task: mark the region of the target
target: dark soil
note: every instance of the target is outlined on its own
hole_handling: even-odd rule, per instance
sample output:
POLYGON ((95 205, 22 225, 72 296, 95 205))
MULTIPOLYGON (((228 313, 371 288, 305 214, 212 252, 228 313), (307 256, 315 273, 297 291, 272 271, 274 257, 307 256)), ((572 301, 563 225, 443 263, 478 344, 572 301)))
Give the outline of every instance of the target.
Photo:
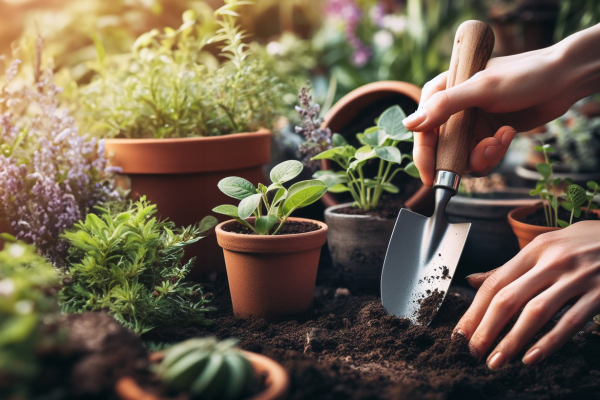
POLYGON ((430 292, 429 296, 424 299, 420 301, 421 303, 419 311, 417 316, 417 320, 420 324, 425 325, 432 321, 436 314, 440 305, 444 299, 445 292, 439 292, 436 288, 432 293, 430 292))
POLYGON ((350 215, 365 215, 372 216, 384 219, 396 219, 400 211, 405 206, 398 196, 382 196, 377 208, 366 211, 360 208, 351 206, 338 209, 334 211, 336 213, 350 215))
MULTIPOLYGON (((377 296, 353 295, 347 289, 318 285, 313 308, 293 319, 277 322, 261 320, 242 320, 233 316, 226 280, 220 278, 205 288, 215 293, 216 323, 212 328, 160 328, 146 334, 145 340, 172 342, 198 336, 215 335, 220 338, 238 337, 243 348, 268 355, 282 364, 289 372, 291 379, 290 399, 444 399, 573 398, 577 399, 600 398, 600 377, 600 337, 591 335, 591 339, 576 337, 555 354, 538 366, 526 366, 519 361, 523 353, 513 362, 496 371, 489 370, 483 361, 478 361, 470 355, 466 339, 460 337, 452 340, 451 334, 456 324, 470 304, 470 297, 450 291, 430 327, 411 325, 408 320, 386 315, 377 296)), ((546 326, 543 331, 547 332, 550 326, 546 326)))
POLYGON ((34 395, 39 396, 47 396, 51 393, 64 393, 65 399, 116 399, 113 388, 120 377, 129 376, 139 379, 146 379, 148 375, 147 351, 139 337, 135 335, 106 313, 90 312, 86 313, 62 316, 57 325, 68 333, 68 338, 63 347, 55 349, 39 356, 42 364, 42 372, 36 382, 34 395))
MULTIPOLYGON (((278 235, 298 234, 312 232, 321 229, 320 225, 310 222, 287 221, 281 229, 277 234, 278 235)), ((249 235, 258 235, 247 227, 239 223, 230 225, 226 231, 240 234, 249 235)))
MULTIPOLYGON (((532 225, 538 226, 542 226, 546 227, 547 225, 544 209, 540 207, 535 210, 534 213, 526 216, 523 222, 532 225)), ((582 211, 580 218, 573 218, 573 223, 588 220, 598 220, 600 219, 598 215, 594 213, 586 213, 582 211)), ((571 216, 571 213, 561 207, 558 210, 558 218, 568 222, 571 216)))

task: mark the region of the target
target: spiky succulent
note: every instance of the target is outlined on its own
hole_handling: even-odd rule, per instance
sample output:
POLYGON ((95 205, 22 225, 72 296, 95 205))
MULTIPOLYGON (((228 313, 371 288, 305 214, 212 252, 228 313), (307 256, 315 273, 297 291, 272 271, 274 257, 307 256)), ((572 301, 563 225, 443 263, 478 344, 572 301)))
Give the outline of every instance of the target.
POLYGON ((190 393, 193 398, 199 398, 207 400, 215 399, 234 400, 245 397, 256 380, 255 372, 250 362, 237 348, 237 342, 234 338, 218 342, 214 337, 187 340, 165 350, 164 358, 158 367, 157 372, 162 381, 171 389, 190 393))

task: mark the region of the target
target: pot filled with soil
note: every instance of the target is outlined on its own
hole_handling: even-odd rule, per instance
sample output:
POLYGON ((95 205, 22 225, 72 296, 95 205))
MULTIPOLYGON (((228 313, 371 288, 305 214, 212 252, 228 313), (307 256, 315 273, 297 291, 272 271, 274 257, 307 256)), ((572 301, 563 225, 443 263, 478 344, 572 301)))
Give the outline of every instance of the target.
MULTIPOLYGON (((262 167, 269 162, 270 156, 271 134, 269 130, 264 129, 256 132, 210 137, 167 139, 106 139, 106 151, 112 165, 117 166, 130 178, 132 193, 146 196, 148 200, 157 205, 162 217, 170 219, 180 226, 187 226, 198 223, 204 217, 210 214, 212 209, 226 200, 226 196, 220 192, 206 189, 214 188, 221 179, 232 175, 242 177, 255 184, 264 179, 262 167)), ((189 247, 186 251, 186 255, 197 256, 196 268, 193 272, 196 276, 223 268, 223 257, 216 243, 216 238, 212 232, 204 240, 189 247)))
POLYGON ((333 147, 312 158, 314 160, 326 160, 335 163, 341 170, 328 169, 316 172, 314 177, 322 180, 327 184, 329 193, 348 193, 353 202, 330 206, 325 212, 325 218, 329 228, 328 241, 331 257, 342 278, 351 289, 378 293, 384 258, 397 216, 402 206, 416 211, 427 213, 429 204, 426 193, 418 179, 419 174, 412 160, 411 153, 401 153, 401 143, 412 142, 413 134, 405 128, 401 122, 405 117, 404 111, 398 106, 392 106, 384 111, 377 119, 377 126, 369 127, 363 132, 356 134, 356 139, 361 146, 357 148, 351 144, 341 134, 333 134, 332 139, 333 147), (402 174, 412 178, 399 187, 395 184, 394 178, 402 174))

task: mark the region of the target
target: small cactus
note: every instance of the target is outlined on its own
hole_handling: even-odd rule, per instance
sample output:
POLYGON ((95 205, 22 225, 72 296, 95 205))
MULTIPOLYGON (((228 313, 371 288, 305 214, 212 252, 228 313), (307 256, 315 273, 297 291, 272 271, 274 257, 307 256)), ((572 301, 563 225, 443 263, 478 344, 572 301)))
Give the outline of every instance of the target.
POLYGON ((158 367, 157 372, 162 381, 171 389, 190 393, 193 398, 210 399, 236 400, 248 395, 249 388, 255 383, 256 379, 253 367, 247 359, 237 348, 237 340, 229 339, 220 342, 213 338, 203 338, 184 341, 165 350, 164 358, 158 367))

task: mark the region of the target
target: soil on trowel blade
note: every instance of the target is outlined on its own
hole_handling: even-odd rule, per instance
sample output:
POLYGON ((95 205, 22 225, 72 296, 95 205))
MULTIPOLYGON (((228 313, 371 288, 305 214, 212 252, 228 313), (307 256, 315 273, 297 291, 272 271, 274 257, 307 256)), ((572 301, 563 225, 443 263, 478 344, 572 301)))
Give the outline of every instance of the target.
MULTIPOLYGON (((290 374, 291 384, 290 399, 461 399, 564 398, 587 399, 600 392, 600 337, 593 335, 588 338, 578 336, 569 342, 559 351, 537 366, 525 366, 521 361, 523 352, 512 362, 496 371, 489 370, 483 361, 476 360, 470 354, 467 341, 463 336, 451 340, 453 329, 470 304, 471 297, 453 291, 449 292, 430 326, 412 325, 408 320, 386 315, 378 296, 355 295, 347 289, 328 286, 318 286, 313 307, 303 314, 291 319, 272 322, 258 319, 244 320, 234 317, 225 279, 220 278, 205 287, 216 295, 213 304, 218 311, 211 313, 216 322, 213 328, 157 328, 145 336, 147 340, 170 342, 178 341, 191 337, 214 335, 220 338, 238 337, 243 348, 264 354, 281 363, 290 374)), ((538 338, 539 334, 527 345, 526 349, 538 338)), ((550 324, 543 331, 550 329, 550 324)))
POLYGON ((429 296, 424 299, 420 300, 420 306, 417 317, 417 321, 422 325, 426 325, 433 319, 437 312, 440 305, 444 299, 445 292, 441 292, 436 289, 433 292, 429 291, 429 296))

